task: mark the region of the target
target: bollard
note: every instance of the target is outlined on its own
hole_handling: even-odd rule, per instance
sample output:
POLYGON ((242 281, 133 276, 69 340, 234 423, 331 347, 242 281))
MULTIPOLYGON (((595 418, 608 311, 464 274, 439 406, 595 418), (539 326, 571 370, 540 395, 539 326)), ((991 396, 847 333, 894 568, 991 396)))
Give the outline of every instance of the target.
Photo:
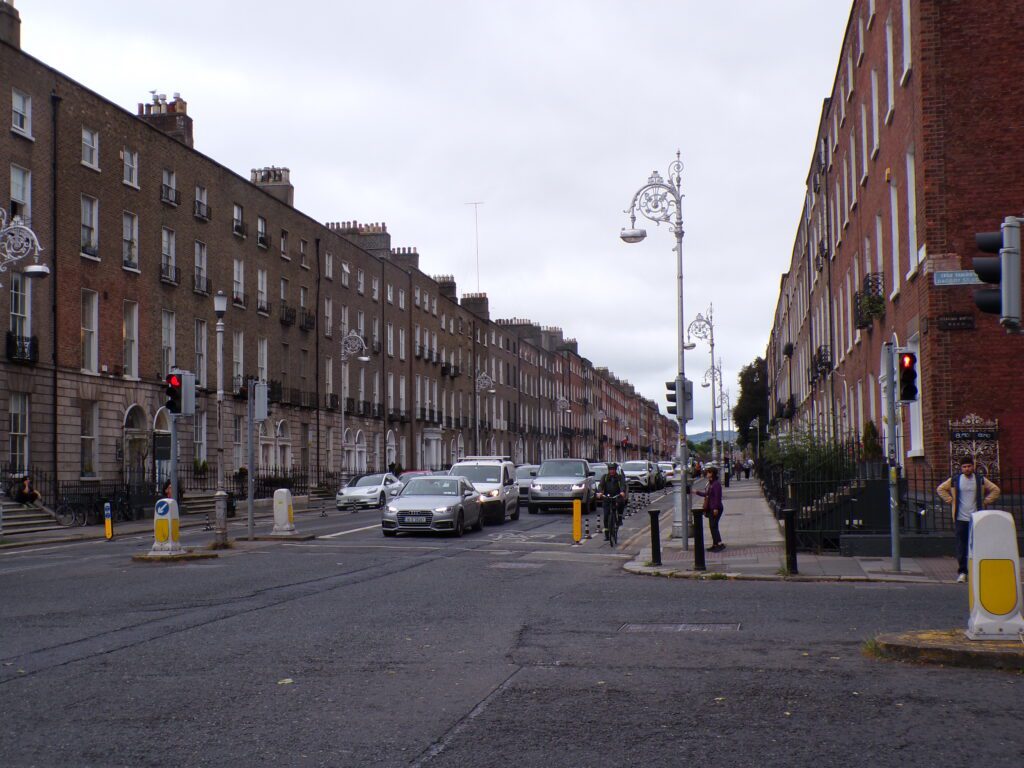
POLYGON ((785 529, 785 539, 786 569, 790 575, 798 575, 796 545, 795 514, 795 509, 788 506, 783 510, 783 514, 785 529))
POLYGON ((284 488, 275 490, 273 506, 274 514, 274 524, 271 535, 291 536, 295 535, 296 531, 293 521, 293 509, 292 496, 289 489, 284 488))
POLYGON ((177 503, 174 499, 163 498, 157 500, 154 512, 154 543, 149 554, 155 556, 180 554, 184 551, 179 542, 179 512, 177 503))
POLYGON ((973 513, 971 523, 968 551, 969 577, 968 582, 969 618, 966 636, 972 640, 1000 639, 1024 637, 1024 621, 1020 588, 1019 554, 1013 517, 1005 511, 984 510, 973 513))
POLYGON ((694 571, 707 571, 704 546, 702 510, 692 509, 693 516, 694 536, 694 571))
POLYGON ((652 566, 662 566, 660 535, 660 522, 659 520, 660 510, 655 509, 651 509, 647 511, 650 516, 651 538, 651 562, 652 566))
POLYGON ((582 501, 576 498, 573 502, 573 514, 572 531, 573 545, 580 545, 582 540, 582 501))
POLYGON ((112 511, 110 502, 106 501, 104 504, 104 517, 105 537, 108 541, 113 539, 113 534, 112 511))
POLYGON ((585 527, 584 538, 590 540, 592 537, 590 530, 590 517, 588 512, 585 522, 585 527))

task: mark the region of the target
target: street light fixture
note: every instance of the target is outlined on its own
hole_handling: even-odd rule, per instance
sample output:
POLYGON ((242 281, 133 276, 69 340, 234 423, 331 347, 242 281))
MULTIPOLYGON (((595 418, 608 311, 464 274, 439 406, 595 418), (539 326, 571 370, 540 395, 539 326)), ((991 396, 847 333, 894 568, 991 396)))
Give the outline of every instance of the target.
MULTIPOLYGON (((677 260, 677 348, 678 377, 684 377, 684 325, 682 241, 683 237, 681 175, 683 166, 678 150, 676 158, 669 166, 666 180, 655 170, 646 182, 634 195, 630 205, 624 212, 630 215, 630 227, 621 229, 620 238, 627 243, 638 243, 646 238, 646 230, 636 228, 636 212, 658 225, 665 223, 670 225, 676 241, 675 249, 677 260)), ((677 495, 673 523, 672 534, 682 540, 684 550, 688 547, 688 527, 690 500, 684 484, 682 491, 677 495)), ((677 446, 677 459, 684 469, 688 463, 685 410, 681 406, 678 416, 679 434, 677 446)))
POLYGON ((712 366, 709 372, 711 376, 712 412, 712 458, 714 459, 717 453, 717 439, 715 422, 716 416, 715 391, 715 376, 714 339, 713 306, 709 305, 706 316, 698 312, 696 318, 687 327, 687 337, 693 336, 709 342, 712 366))
MULTIPOLYGON (((343 365, 352 357, 363 363, 368 362, 370 358, 365 340, 355 329, 351 329, 340 339, 340 359, 343 365)), ((341 425, 342 447, 342 471, 346 470, 347 458, 347 446, 345 434, 345 418, 348 382, 348 371, 343 369, 341 400, 341 425)))
POLYGON ((222 409, 224 396, 223 379, 223 354, 224 320, 227 309, 227 295, 222 291, 218 291, 214 297, 214 310, 216 318, 217 368, 217 426, 218 432, 217 455, 217 487, 214 498, 215 522, 213 549, 220 549, 228 547, 226 515, 227 509, 227 495, 224 478, 223 427, 222 409))
POLYGON ((7 271, 8 267, 22 260, 31 255, 34 263, 30 264, 24 268, 23 273, 27 278, 46 278, 50 273, 50 269, 46 264, 40 263, 39 258, 42 248, 34 231, 18 216, 13 216, 9 223, 6 209, 0 209, 0 273, 7 271))
POLYGON ((480 455, 480 438, 479 434, 480 416, 480 393, 485 391, 489 394, 497 394, 492 377, 485 371, 480 371, 477 376, 475 382, 476 405, 474 450, 477 455, 480 455))

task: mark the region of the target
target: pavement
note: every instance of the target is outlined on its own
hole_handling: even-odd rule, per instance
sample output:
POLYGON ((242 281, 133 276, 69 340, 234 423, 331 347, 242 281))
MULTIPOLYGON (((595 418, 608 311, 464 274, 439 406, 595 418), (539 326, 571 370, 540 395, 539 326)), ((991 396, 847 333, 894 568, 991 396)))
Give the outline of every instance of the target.
MULTIPOLYGON (((733 482, 723 490, 724 513, 719 528, 727 548, 719 552, 705 551, 706 572, 695 571, 692 539, 687 550, 683 549, 681 539, 664 536, 671 530, 672 509, 665 509, 661 517, 662 545, 662 566, 652 566, 651 547, 646 545, 625 567, 630 573, 684 578, 727 578, 756 580, 889 582, 939 584, 956 583, 957 569, 955 557, 901 558, 899 572, 893 570, 890 558, 868 557, 850 557, 834 554, 797 553, 797 574, 786 572, 783 530, 763 496, 758 482, 753 479, 733 482)), ((705 546, 710 546, 710 533, 705 523, 704 538, 705 546)), ((694 503, 700 504, 703 499, 694 495, 694 503)))

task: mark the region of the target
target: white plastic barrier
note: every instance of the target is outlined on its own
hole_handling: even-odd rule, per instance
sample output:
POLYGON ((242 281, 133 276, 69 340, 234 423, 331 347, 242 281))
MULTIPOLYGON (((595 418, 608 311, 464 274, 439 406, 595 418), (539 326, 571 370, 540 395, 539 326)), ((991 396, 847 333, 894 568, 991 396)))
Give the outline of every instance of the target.
POLYGON ((972 517, 968 555, 970 616, 966 634, 971 640, 1002 639, 1024 633, 1024 619, 1021 614, 1020 565, 1015 526, 1012 516, 1005 511, 986 510, 976 512, 972 517))
POLYGON ((294 518, 292 494, 289 489, 276 489, 274 495, 274 525, 272 531, 272 535, 294 535, 296 531, 294 524, 294 518))
POLYGON ((157 500, 154 511, 154 542, 149 555, 169 555, 184 552, 179 540, 180 530, 180 520, 178 506, 174 499, 162 498, 157 500))

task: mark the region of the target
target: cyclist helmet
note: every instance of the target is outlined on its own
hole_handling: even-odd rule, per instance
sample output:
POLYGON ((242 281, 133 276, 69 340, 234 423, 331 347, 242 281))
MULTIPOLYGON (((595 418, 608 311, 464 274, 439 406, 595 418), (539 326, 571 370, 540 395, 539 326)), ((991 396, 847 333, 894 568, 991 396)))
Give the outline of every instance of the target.
POLYGON ((607 467, 609 471, 616 470, 618 469, 618 464, 614 462, 612 462, 607 465, 607 467))

